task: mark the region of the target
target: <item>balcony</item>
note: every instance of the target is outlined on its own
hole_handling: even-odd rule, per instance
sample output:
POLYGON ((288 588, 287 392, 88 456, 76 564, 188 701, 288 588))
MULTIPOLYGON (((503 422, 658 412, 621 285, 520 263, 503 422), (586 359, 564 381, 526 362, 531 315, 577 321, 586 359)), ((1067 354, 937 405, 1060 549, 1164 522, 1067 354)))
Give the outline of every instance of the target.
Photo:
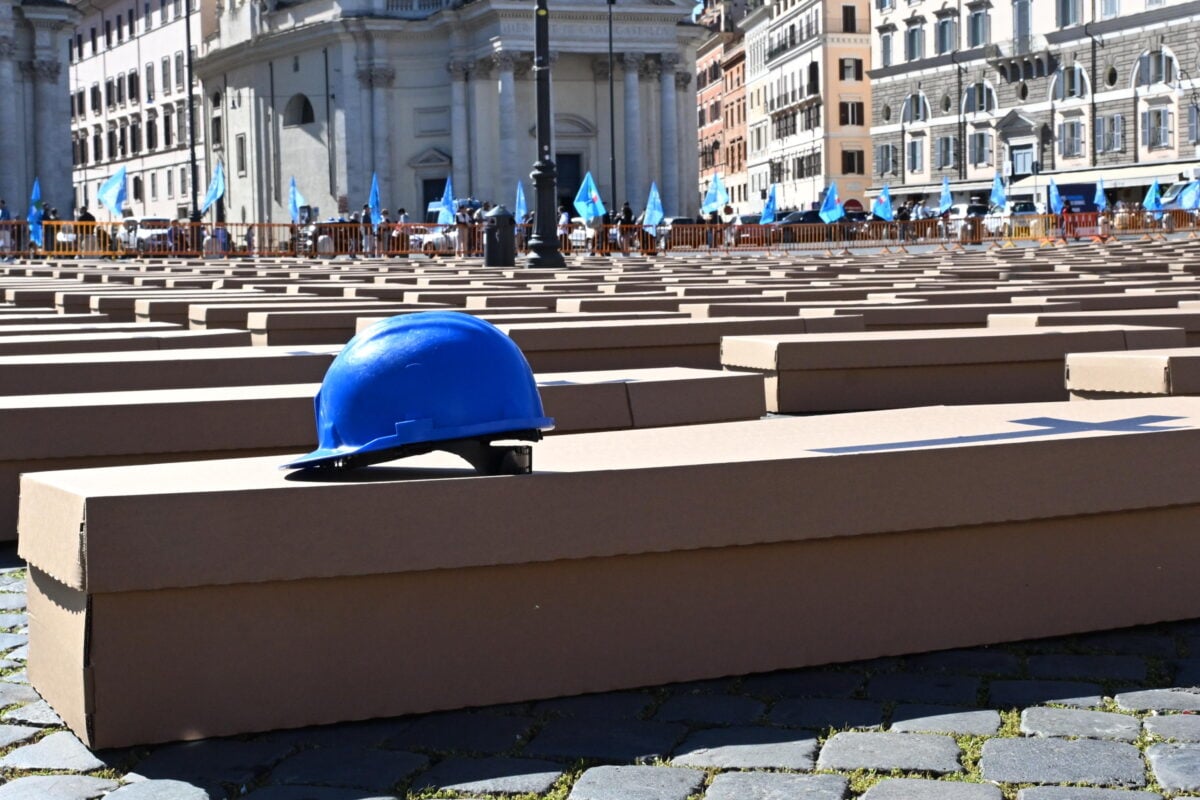
POLYGON ((1052 73, 1055 58, 1045 37, 1037 33, 985 45, 985 58, 1009 83, 1024 77, 1041 77, 1052 73))

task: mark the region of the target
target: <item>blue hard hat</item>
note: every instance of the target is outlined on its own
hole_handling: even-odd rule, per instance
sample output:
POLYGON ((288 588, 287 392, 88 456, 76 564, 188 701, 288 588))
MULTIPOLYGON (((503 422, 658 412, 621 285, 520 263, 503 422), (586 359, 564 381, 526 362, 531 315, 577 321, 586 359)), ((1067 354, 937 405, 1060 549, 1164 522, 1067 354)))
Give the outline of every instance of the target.
POLYGON ((392 317, 359 332, 331 363, 315 400, 319 448, 283 466, 293 468, 357 466, 438 449, 456 452, 454 440, 539 439, 541 429, 553 428, 554 420, 545 416, 532 371, 517 345, 494 325, 459 311, 430 311, 392 317))

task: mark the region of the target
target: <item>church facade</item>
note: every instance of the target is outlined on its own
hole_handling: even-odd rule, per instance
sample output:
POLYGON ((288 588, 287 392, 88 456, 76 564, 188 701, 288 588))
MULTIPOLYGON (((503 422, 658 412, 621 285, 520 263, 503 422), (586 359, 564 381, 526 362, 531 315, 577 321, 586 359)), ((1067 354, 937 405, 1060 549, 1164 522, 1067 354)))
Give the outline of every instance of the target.
POLYGON ((51 0, 0 0, 0 87, 4 87, 4 108, 0 115, 0 194, 15 217, 28 209, 31 188, 35 178, 39 180, 43 200, 66 215, 72 208, 71 157, 71 139, 68 107, 65 102, 67 54, 78 13, 70 4, 51 0))
MULTIPOLYGON (((195 70, 203 86, 208 173, 218 158, 225 164, 227 221, 288 222, 290 183, 325 217, 357 211, 367 202, 373 174, 378 177, 382 205, 393 211, 404 206, 414 221, 424 219, 428 203, 441 197, 448 176, 457 195, 513 207, 518 179, 523 182, 530 209, 535 205, 530 174, 536 151, 533 4, 525 0, 305 0, 295 3, 249 0, 204 0, 201 6, 202 46, 195 70)), ((609 8, 602 3, 567 0, 550 4, 554 144, 559 200, 570 200, 588 170, 593 174, 605 201, 644 207, 651 182, 657 183, 667 215, 694 213, 698 205, 694 78, 695 48, 705 32, 688 21, 691 5, 670 0, 627 0, 609 8), (614 60, 609 64, 608 13, 612 12, 614 60), (617 187, 610 186, 611 157, 616 151, 617 187)))

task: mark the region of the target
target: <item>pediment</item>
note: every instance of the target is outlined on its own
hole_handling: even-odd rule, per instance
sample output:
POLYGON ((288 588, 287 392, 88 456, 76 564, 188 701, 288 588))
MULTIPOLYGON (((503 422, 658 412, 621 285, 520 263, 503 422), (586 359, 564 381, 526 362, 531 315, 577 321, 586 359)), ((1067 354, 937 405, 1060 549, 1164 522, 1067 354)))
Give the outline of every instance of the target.
POLYGON ((451 156, 445 152, 435 147, 431 147, 426 149, 408 161, 408 166, 415 169, 433 167, 449 167, 452 162, 451 156))

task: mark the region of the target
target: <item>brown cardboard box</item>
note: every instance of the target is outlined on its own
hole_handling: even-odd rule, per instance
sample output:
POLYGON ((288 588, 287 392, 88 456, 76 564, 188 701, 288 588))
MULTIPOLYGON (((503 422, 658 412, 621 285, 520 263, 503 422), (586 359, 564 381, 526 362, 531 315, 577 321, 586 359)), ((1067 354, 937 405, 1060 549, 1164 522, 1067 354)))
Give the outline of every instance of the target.
POLYGON ((1064 360, 1067 353, 1183 346, 1184 332, 1175 328, 1147 328, 1113 325, 1065 328, 928 330, 839 334, 728 336, 722 342, 722 363, 726 368, 756 370, 766 374, 767 409, 774 412, 797 413, 903 407, 949 403, 1023 402, 1068 399, 1063 383, 1064 360))
POLYGON ((1200 459, 1200 399, 1170 399, 923 409, 562 436, 537 444, 532 476, 476 477, 447 455, 433 454, 325 482, 281 472, 278 457, 30 474, 22 478, 20 554, 29 562, 30 681, 86 744, 102 748, 549 697, 1111 628, 1200 616, 1200 596, 1194 590, 1200 486, 1181 465, 1200 459), (328 665, 312 657, 314 629, 323 651, 342 653, 337 691, 329 691, 328 665), (1132 433, 1146 414, 1174 417, 1156 433, 1132 433))
POLYGON ((174 329, 161 331, 78 334, 15 336, 0 337, 0 355, 100 352, 208 347, 225 347, 251 344, 249 332, 224 330, 196 331, 174 329))
POLYGON ((1181 349, 1150 350, 1122 353, 1078 353, 1068 355, 1066 363, 1066 385, 1072 399, 1108 399, 1139 394, 1163 396, 1200 394, 1200 348, 1179 348, 1181 349))
POLYGON ((1200 346, 1200 310, 1185 310, 1178 308, 1153 308, 1149 309, 1136 309, 1010 314, 998 315, 989 318, 988 326, 992 328, 1006 328, 1057 327, 1077 325, 1132 325, 1179 328, 1185 331, 1187 346, 1200 346))

